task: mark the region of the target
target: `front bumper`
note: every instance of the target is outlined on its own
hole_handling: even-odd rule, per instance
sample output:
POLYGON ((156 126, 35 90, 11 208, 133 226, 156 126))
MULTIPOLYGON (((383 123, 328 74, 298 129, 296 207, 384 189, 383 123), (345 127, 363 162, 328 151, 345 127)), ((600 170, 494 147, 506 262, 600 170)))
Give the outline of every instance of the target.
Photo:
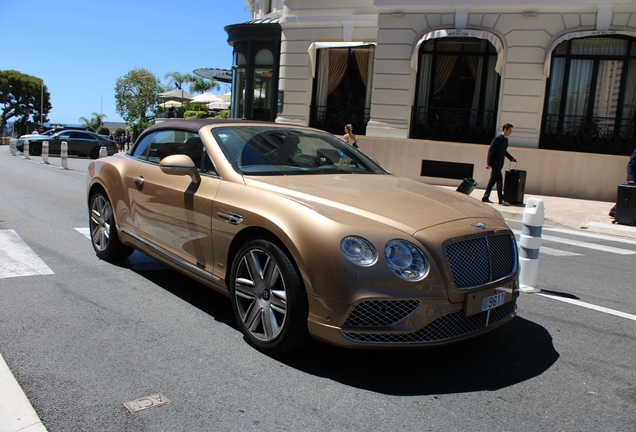
MULTIPOLYGON (((346 319, 343 326, 332 325, 332 320, 320 320, 315 315, 311 315, 308 322, 309 331, 315 339, 334 345, 351 348, 398 348, 442 345, 470 338, 492 330, 509 321, 516 315, 518 292, 516 280, 506 286, 475 291, 467 295, 463 303, 456 304, 444 299, 372 299, 364 300, 343 312, 346 319), (500 291, 505 291, 505 303, 484 312, 475 309, 475 304, 483 297, 500 291)), ((338 307, 323 300, 322 305, 337 313, 338 307)))

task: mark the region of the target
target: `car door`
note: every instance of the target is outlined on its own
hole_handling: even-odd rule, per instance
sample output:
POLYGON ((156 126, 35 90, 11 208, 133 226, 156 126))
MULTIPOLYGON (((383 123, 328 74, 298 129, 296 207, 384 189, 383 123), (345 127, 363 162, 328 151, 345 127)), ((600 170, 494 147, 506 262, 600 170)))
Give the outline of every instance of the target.
POLYGON ((147 242, 158 247, 165 252, 211 273, 213 268, 212 231, 212 206, 220 181, 215 172, 210 170, 209 158, 198 135, 191 132, 176 130, 164 130, 155 132, 144 153, 139 156, 142 161, 134 175, 135 188, 133 190, 131 207, 135 224, 141 237, 147 242), (189 175, 172 175, 164 173, 159 166, 161 159, 174 154, 187 154, 197 165, 202 180, 196 184, 189 175))
POLYGON ((52 135, 51 139, 49 139, 49 154, 61 155, 61 142, 70 142, 72 131, 64 131, 59 133, 52 135))
POLYGON ((89 156, 93 148, 98 145, 97 139, 92 135, 86 132, 79 131, 75 131, 70 133, 70 139, 68 142, 68 155, 89 156))

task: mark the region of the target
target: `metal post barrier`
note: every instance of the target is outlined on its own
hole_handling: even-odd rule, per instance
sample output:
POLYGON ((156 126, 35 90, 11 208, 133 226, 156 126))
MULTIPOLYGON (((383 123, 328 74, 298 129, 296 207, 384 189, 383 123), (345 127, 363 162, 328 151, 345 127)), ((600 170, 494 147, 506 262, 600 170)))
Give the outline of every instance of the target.
POLYGON ((42 159, 42 163, 45 164, 49 164, 49 142, 47 141, 43 141, 42 148, 42 155, 41 153, 42 159))
POLYGON ((538 270, 539 251, 541 244, 541 234, 544 221, 544 204, 543 200, 536 198, 529 198, 527 202, 522 217, 522 233, 519 240, 520 270, 519 283, 520 281, 520 291, 528 293, 541 291, 536 285, 538 270))
POLYGON ((25 140, 23 146, 23 158, 26 159, 30 159, 29 152, 29 140, 25 140))
POLYGON ((12 156, 16 156, 17 154, 17 142, 15 139, 11 139, 10 143, 10 147, 9 149, 10 153, 12 156))
POLYGON ((101 146, 100 149, 99 154, 99 158, 107 157, 108 156, 107 149, 105 146, 101 146))
POLYGON ((61 142, 61 165, 60 169, 67 170, 68 170, 68 145, 66 141, 61 142))

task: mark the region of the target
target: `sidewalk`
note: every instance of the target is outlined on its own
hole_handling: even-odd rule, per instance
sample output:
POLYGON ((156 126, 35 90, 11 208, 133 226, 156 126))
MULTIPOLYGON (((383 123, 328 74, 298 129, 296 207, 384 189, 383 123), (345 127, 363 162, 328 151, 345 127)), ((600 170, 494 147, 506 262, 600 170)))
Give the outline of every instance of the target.
MULTIPOLYGON (((532 194, 524 194, 524 204, 530 197, 544 200, 545 225, 567 228, 594 233, 611 235, 628 238, 636 239, 636 226, 613 224, 613 219, 608 214, 614 203, 610 202, 584 200, 559 197, 544 196, 532 194)), ((506 219, 517 220, 521 221, 525 207, 520 205, 505 207, 494 203, 490 205, 499 211, 506 219)), ((472 192, 471 197, 481 200, 485 189, 476 189, 472 192)), ((493 192, 490 199, 496 201, 496 192, 493 192)))
POLYGON ((47 432, 23 391, 6 364, 0 353, 0 432, 47 432))

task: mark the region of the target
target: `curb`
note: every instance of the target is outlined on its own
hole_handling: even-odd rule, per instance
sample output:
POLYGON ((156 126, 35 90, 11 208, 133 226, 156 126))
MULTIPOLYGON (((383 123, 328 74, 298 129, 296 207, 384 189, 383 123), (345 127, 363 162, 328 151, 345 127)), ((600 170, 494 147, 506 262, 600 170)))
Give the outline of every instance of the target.
POLYGON ((0 432, 48 432, 42 423, 19 384, 8 367, 0 353, 0 432))

